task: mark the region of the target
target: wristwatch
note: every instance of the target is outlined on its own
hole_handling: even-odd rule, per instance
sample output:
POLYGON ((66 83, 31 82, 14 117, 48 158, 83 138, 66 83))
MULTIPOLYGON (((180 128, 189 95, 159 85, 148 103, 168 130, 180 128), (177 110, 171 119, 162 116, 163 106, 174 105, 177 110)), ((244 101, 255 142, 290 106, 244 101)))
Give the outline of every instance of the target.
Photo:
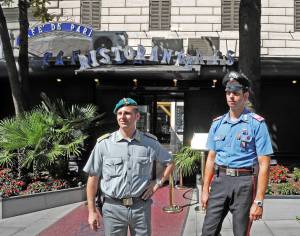
POLYGON ((255 200, 254 203, 259 207, 263 208, 263 200, 255 200))
POLYGON ((157 178, 156 184, 157 184, 159 188, 163 186, 163 182, 160 178, 159 181, 157 178))

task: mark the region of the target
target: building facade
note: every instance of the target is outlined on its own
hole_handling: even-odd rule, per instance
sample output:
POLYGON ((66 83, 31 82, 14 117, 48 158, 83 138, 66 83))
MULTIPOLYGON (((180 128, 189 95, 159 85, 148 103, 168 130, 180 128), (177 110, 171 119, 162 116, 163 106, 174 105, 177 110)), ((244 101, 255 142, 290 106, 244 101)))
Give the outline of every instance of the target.
MULTIPOLYGON (((186 50, 193 39, 199 39, 202 37, 210 37, 214 39, 219 50, 225 54, 228 49, 235 51, 238 57, 239 45, 238 40, 239 0, 213 0, 209 1, 199 0, 123 0, 59 0, 55 1, 49 1, 48 9, 54 21, 69 21, 86 24, 97 30, 106 31, 126 31, 128 35, 128 45, 135 47, 140 44, 145 45, 147 54, 151 54, 152 38, 162 37, 175 39, 178 38, 183 39, 183 44, 186 50)), ((261 0, 262 9, 261 24, 261 56, 266 57, 298 57, 300 54, 300 1, 296 0, 288 0, 284 1, 276 0, 261 0)), ((8 27, 11 29, 18 29, 17 9, 15 8, 15 12, 11 11, 8 17, 8 27)), ((31 16, 31 28, 37 23, 31 16)), ((14 3, 11 8, 16 7, 14 3)))
MULTIPOLYGON (((118 0, 114 1, 106 0, 89 0, 75 1, 64 0, 60 1, 50 1, 49 12, 54 15, 56 20, 80 22, 91 25, 94 28, 103 31, 126 31, 129 38, 128 42, 130 46, 136 47, 139 43, 143 45, 147 48, 147 53, 151 53, 152 37, 179 38, 183 39, 185 49, 187 49, 189 39, 205 37, 219 38, 219 47, 220 51, 225 53, 228 49, 234 50, 238 54, 238 25, 239 5, 240 1, 236 0, 213 0, 209 1, 199 0, 151 0, 147 1, 143 0, 118 0)), ((267 57, 281 56, 286 57, 300 55, 300 1, 294 0, 288 0, 284 1, 276 0, 262 0, 261 33, 261 55, 267 57)))

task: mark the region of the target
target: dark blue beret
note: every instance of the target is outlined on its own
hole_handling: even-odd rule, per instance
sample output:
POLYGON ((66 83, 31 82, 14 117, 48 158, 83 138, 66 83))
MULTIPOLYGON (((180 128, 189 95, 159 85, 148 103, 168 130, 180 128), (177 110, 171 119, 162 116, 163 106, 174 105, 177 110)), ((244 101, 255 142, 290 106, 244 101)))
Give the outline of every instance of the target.
POLYGON ((232 92, 237 91, 242 89, 247 90, 249 90, 250 84, 250 82, 248 78, 242 73, 241 73, 234 71, 229 71, 224 77, 222 83, 226 88, 225 91, 230 91, 232 92), (238 83, 233 83, 233 81, 235 81, 238 83), (230 81, 232 81, 231 83, 227 83, 230 81))
POLYGON ((122 98, 116 105, 113 111, 116 114, 119 109, 124 106, 136 106, 138 105, 136 101, 131 98, 122 98))

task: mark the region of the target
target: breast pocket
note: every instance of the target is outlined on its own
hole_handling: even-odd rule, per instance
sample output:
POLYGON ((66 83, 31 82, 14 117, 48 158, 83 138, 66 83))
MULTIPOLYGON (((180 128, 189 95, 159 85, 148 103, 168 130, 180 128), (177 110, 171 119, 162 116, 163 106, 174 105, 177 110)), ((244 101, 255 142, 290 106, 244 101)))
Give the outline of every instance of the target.
POLYGON ((136 157, 134 160, 134 167, 135 165, 134 171, 136 175, 144 176, 146 175, 148 176, 150 174, 151 170, 151 161, 149 157, 136 157))
POLYGON ((214 140, 216 147, 216 149, 220 149, 224 146, 225 142, 225 137, 227 136, 223 135, 216 135, 215 137, 214 135, 214 140))
POLYGON ((109 159, 104 159, 103 166, 103 178, 106 179, 112 178, 116 177, 121 176, 123 168, 123 162, 122 158, 107 158, 109 159))

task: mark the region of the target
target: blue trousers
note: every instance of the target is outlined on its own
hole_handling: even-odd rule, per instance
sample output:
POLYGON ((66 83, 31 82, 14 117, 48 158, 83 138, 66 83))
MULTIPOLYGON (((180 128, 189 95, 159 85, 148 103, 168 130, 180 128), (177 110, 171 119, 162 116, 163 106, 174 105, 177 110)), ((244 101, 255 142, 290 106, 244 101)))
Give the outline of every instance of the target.
POLYGON ((219 175, 215 176, 211 184, 211 190, 209 196, 207 208, 202 230, 202 236, 216 236, 220 233, 222 226, 223 221, 229 211, 232 213, 233 219, 233 232, 235 236, 245 236, 249 235, 251 224, 249 217, 250 208, 254 200, 255 189, 256 183, 256 176, 251 175, 247 176, 228 176, 224 173, 219 173, 219 175))

